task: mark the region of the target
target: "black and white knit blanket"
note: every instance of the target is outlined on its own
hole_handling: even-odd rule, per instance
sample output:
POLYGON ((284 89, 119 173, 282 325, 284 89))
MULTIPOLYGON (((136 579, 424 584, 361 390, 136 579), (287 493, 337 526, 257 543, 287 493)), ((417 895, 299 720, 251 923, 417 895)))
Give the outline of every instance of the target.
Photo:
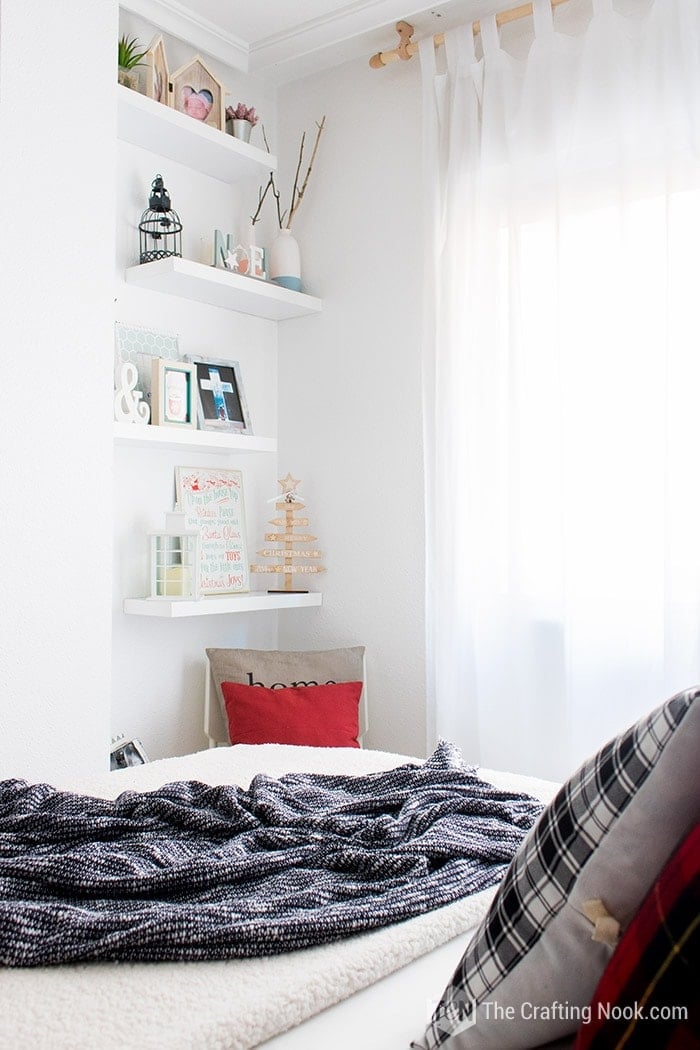
POLYGON ((427 762, 362 776, 291 774, 275 779, 259 774, 247 789, 182 780, 148 793, 125 792, 115 800, 105 800, 12 779, 0 783, 0 966, 33 966, 90 960, 199 960, 268 955, 317 945, 413 917, 495 884, 543 807, 535 798, 496 789, 463 765, 457 748, 443 742, 427 762))

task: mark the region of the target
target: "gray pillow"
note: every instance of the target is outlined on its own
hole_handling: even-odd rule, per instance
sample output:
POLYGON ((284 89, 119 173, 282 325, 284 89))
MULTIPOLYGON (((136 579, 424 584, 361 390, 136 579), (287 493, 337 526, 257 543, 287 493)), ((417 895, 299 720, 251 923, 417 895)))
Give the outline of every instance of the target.
MULTIPOLYGON (((219 742, 230 742, 228 731, 228 718, 221 683, 227 681, 248 685, 261 685, 268 688, 326 684, 330 682, 364 681, 364 647, 359 646, 321 651, 291 651, 206 648, 209 663, 210 683, 210 699, 217 698, 210 706, 208 735, 219 742)), ((365 688, 360 699, 360 735, 366 731, 365 688)))

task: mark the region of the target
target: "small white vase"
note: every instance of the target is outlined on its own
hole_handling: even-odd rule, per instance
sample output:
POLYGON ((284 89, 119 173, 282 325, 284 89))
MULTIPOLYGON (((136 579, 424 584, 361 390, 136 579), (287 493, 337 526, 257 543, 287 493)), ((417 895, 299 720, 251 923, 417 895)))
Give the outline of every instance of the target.
POLYGON ((299 245, 289 229, 282 228, 270 247, 270 260, 269 264, 271 281, 279 285, 297 291, 301 291, 301 274, 299 245))

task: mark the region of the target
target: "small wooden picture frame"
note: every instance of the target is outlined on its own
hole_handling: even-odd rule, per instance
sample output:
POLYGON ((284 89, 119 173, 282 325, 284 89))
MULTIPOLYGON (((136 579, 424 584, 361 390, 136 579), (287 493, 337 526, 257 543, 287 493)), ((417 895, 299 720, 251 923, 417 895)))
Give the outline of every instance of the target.
POLYGON ((165 105, 169 105, 169 71, 164 42, 162 35, 158 34, 152 41, 142 61, 145 68, 145 95, 165 105))
POLYGON ((199 429, 227 433, 252 434, 252 430, 238 362, 187 355, 187 359, 195 370, 195 382, 197 393, 199 429))
POLYGON ((189 62, 182 66, 170 76, 169 87, 169 105, 174 109, 221 131, 225 131, 225 86, 208 68, 198 54, 189 62))
POLYGON ((155 358, 152 363, 152 384, 151 423, 156 425, 178 427, 184 429, 197 429, 197 417, 195 403, 195 368, 193 364, 160 358, 155 358))

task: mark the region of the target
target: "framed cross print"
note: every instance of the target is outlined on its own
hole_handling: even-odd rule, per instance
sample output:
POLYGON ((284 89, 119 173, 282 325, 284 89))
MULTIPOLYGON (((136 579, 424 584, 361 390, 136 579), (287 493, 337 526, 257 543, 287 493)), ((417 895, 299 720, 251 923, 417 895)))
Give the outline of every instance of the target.
POLYGON ((206 358, 188 355, 187 359, 195 366, 196 384, 198 399, 198 423, 200 429, 224 432, 232 432, 250 435, 252 430, 238 362, 206 358))

